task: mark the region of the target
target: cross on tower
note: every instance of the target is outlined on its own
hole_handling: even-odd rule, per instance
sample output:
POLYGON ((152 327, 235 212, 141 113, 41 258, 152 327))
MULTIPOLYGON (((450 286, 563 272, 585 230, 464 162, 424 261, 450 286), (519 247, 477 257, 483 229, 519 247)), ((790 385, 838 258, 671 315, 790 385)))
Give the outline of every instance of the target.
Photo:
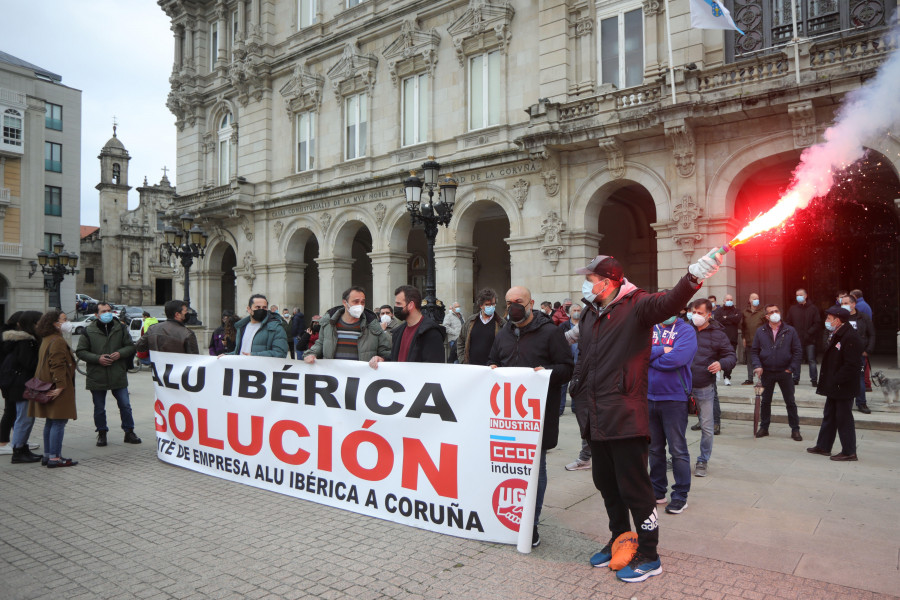
POLYGON ((167 175, 167 168, 165 165, 161 170, 165 171, 164 172, 164 177, 168 176, 167 175))
POLYGON ((116 117, 114 114, 113 119, 113 136, 116 137, 117 123, 116 117))

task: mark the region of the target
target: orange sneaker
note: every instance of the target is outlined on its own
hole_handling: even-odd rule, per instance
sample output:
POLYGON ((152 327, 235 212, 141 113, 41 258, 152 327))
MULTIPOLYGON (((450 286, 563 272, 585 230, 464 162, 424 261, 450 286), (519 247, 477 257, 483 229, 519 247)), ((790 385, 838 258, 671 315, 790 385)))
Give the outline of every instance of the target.
POLYGON ((627 532, 618 536, 612 545, 612 558, 609 564, 609 568, 616 571, 628 565, 636 553, 638 546, 637 536, 635 532, 627 532))

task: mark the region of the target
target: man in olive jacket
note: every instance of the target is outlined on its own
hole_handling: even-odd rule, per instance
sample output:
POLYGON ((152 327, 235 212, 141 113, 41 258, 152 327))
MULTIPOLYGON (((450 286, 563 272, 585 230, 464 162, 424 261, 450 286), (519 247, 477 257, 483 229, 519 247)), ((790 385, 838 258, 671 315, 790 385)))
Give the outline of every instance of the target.
POLYGON ((235 323, 236 335, 235 355, 272 357, 285 358, 288 354, 288 338, 283 325, 284 321, 280 315, 269 311, 266 297, 260 294, 253 294, 249 300, 247 311, 250 315, 235 323))
POLYGON ((382 329, 379 317, 372 311, 365 308, 366 297, 364 289, 355 285, 344 292, 342 298, 342 305, 329 310, 320 320, 320 334, 314 345, 303 353, 303 360, 311 365, 318 358, 368 361, 377 355, 385 359, 390 358, 391 346, 390 334, 382 329))
POLYGON ((106 446, 108 429, 105 406, 107 391, 111 391, 118 404, 125 443, 140 444, 142 440, 134 433, 134 423, 128 389, 127 369, 131 365, 136 352, 136 349, 127 328, 114 318, 110 304, 103 302, 97 304, 97 320, 88 325, 80 339, 76 353, 77 357, 86 363, 86 389, 91 391, 94 407, 94 420, 97 433, 97 446, 106 446))

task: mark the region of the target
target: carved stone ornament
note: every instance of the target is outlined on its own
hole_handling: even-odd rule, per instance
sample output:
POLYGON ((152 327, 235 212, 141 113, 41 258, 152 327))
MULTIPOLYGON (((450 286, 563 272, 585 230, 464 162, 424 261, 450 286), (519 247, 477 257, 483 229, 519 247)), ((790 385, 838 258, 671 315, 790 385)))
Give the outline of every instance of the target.
POLYGON ((274 230, 276 241, 280 239, 282 235, 284 227, 283 221, 279 220, 274 225, 274 230))
POLYGON ((547 159, 541 161, 541 174, 547 195, 554 198, 559 192, 560 183, 559 178, 558 162, 555 156, 550 155, 547 159))
POLYGON ((529 182, 520 178, 513 184, 514 199, 519 209, 522 210, 526 201, 529 187, 529 182))
POLYGON ((253 241, 253 230, 250 221, 247 216, 242 216, 240 222, 240 226, 243 231, 247 241, 253 241))
POLYGON ((245 278, 249 285, 251 286, 256 277, 255 272, 256 259, 251 251, 247 251, 244 255, 240 274, 245 278))
POLYGON ((318 111, 320 107, 324 85, 324 77, 311 72, 306 62, 295 66, 291 79, 279 90, 284 100, 288 115, 307 110, 318 111))
POLYGON ((615 180, 623 177, 625 173, 624 156, 624 152, 623 145, 614 137, 608 137, 599 140, 599 147, 606 153, 607 159, 607 167, 611 177, 615 180))
POLYGON ((327 233, 331 223, 332 219, 332 215, 328 212, 321 213, 320 220, 321 220, 323 233, 327 233))
POLYGON ((650 17, 658 14, 662 12, 661 2, 658 0, 642 0, 642 4, 643 10, 644 15, 650 17))
POLYGON ((817 135, 816 128, 815 111, 811 101, 807 101, 799 102, 788 105, 788 114, 792 123, 794 145, 796 149, 812 146, 816 141, 817 135))
POLYGON ((576 37, 580 37, 584 35, 589 34, 593 31, 593 19, 589 16, 577 20, 575 29, 576 37))
POLYGON ((378 59, 372 54, 360 54, 357 44, 353 43, 345 46, 340 60, 327 72, 327 76, 331 80, 333 91, 339 104, 344 96, 364 91, 371 95, 374 89, 378 59))
POLYGON ((400 35, 382 52, 384 59, 388 60, 392 83, 397 86, 401 77, 417 72, 426 71, 433 76, 437 58, 437 49, 440 42, 440 36, 434 28, 427 32, 419 30, 413 20, 405 20, 402 24, 400 35))
POLYGON ((665 135, 673 142, 673 153, 677 170, 680 176, 685 177, 689 177, 693 175, 695 168, 695 143, 692 129, 689 124, 682 120, 673 124, 665 124, 665 135))
POLYGON ((555 272, 561 255, 565 252, 565 248, 560 237, 560 233, 565 230, 565 225, 559 217, 556 211, 551 210, 543 220, 541 227, 541 252, 550 263, 554 272, 555 272))
POLYGON ((673 213, 676 229, 673 238, 676 244, 680 247, 688 263, 692 260, 696 243, 702 240, 702 236, 698 232, 698 221, 701 217, 703 213, 703 209, 698 205, 691 195, 685 195, 682 199, 681 203, 675 206, 673 213))
POLYGON ((470 0, 467 10, 453 23, 447 29, 452 39, 460 67, 465 67, 466 56, 498 48, 502 53, 506 53, 511 35, 510 24, 515 12, 508 0, 470 0))
POLYGON ((382 225, 386 215, 386 206, 382 202, 378 202, 374 208, 374 211, 376 219, 376 226, 380 229, 382 225))

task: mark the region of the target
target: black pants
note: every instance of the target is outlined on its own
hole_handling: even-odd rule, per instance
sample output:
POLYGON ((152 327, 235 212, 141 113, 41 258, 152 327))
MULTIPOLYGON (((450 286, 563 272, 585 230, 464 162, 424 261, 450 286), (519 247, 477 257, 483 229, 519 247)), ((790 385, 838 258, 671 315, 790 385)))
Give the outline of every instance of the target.
POLYGON ((10 440, 10 434, 16 418, 16 398, 14 394, 4 394, 4 412, 2 418, 0 418, 0 443, 8 443, 10 440))
POLYGON ((853 398, 838 398, 826 397, 823 415, 823 419, 815 447, 831 452, 836 435, 839 435, 843 454, 856 454, 856 445, 855 424, 852 412, 853 398))
POLYGON ((646 437, 601 441, 590 441, 592 456, 592 474, 595 487, 602 493, 609 521, 609 528, 614 537, 630 530, 629 511, 634 522, 638 540, 638 551, 649 559, 656 559, 659 533, 655 498, 648 471, 649 444, 646 437))
POLYGON ((794 395, 794 384, 792 372, 763 371, 761 378, 763 389, 761 400, 760 421, 759 428, 768 431, 771 415, 771 405, 775 384, 778 384, 783 396, 787 411, 789 424, 792 431, 799 430, 799 417, 794 395))
POLYGON ((288 347, 289 345, 289 351, 290 357, 291 359, 295 359, 295 345, 297 341, 297 338, 291 338, 290 337, 288 347))
MULTIPOLYGON (((732 376, 732 369, 728 369, 730 370, 723 370, 723 377, 727 378, 730 380, 732 376)), ((736 340, 730 343, 735 351, 736 353, 737 347, 737 342, 736 340)))

